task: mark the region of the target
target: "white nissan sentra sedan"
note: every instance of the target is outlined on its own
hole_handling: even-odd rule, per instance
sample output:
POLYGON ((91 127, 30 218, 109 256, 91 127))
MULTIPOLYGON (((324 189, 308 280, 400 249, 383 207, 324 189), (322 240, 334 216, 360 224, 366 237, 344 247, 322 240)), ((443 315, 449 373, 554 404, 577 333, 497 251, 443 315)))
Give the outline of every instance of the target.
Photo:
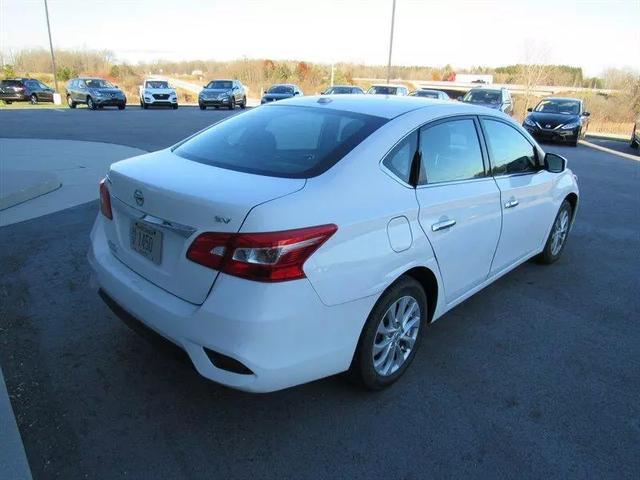
POLYGON ((411 363, 429 323, 531 257, 550 264, 561 255, 576 212, 579 187, 564 158, 543 151, 527 132, 503 113, 465 104, 408 97, 344 95, 296 98, 256 108, 216 124, 171 148, 115 163, 100 186, 101 209, 92 231, 89 259, 103 298, 122 316, 136 320, 185 349, 199 374, 222 384, 247 391, 269 392, 347 371, 364 386, 376 390, 397 381, 411 363))

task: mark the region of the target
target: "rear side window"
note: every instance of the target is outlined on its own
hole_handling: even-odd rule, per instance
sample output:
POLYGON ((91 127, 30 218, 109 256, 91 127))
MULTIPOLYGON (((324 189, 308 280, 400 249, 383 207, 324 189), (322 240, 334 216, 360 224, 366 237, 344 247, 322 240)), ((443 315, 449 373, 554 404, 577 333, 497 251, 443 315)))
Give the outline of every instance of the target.
POLYGON ((484 119, 483 123, 486 134, 486 139, 494 175, 503 175, 533 173, 537 171, 537 165, 534 148, 524 136, 513 127, 502 122, 492 120, 484 119))
POLYGON ((9 87, 20 87, 22 86, 22 82, 18 80, 4 80, 0 83, 2 86, 9 87))
POLYGON ((471 179, 483 177, 485 173, 482 155, 475 125, 473 119, 460 119, 445 122, 423 128, 420 134, 420 149, 422 161, 419 180, 420 184, 430 184, 471 179))
POLYGON ((277 105, 257 108, 230 118, 215 125, 181 144, 173 152, 184 158, 213 166, 262 175, 291 178, 306 178, 319 175, 336 163, 378 128, 387 121, 383 118, 323 108, 277 105))
POLYGON ((400 179, 406 183, 409 183, 410 179, 411 169, 412 162, 417 149, 417 132, 414 132, 397 144, 385 158, 383 161, 383 165, 390 171, 400 179))

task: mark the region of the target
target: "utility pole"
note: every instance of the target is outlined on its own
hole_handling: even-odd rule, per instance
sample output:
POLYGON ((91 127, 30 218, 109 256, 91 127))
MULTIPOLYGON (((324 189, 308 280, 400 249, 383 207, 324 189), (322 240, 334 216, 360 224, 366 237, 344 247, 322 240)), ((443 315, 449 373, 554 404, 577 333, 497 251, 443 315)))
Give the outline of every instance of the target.
POLYGON ((334 84, 334 63, 332 63, 331 66, 331 74, 330 85, 333 86, 334 84))
POLYGON ((47 0, 44 0, 45 11, 48 31, 48 35, 50 46, 51 57, 52 61, 53 75, 54 79, 55 91, 58 92, 58 87, 56 67, 55 60, 54 51, 52 41, 48 9, 47 0))
POLYGON ((389 52, 388 62, 387 75, 387 83, 390 82, 392 51, 393 44, 394 28, 395 12, 396 0, 393 0, 392 6, 391 27, 390 37, 389 52))

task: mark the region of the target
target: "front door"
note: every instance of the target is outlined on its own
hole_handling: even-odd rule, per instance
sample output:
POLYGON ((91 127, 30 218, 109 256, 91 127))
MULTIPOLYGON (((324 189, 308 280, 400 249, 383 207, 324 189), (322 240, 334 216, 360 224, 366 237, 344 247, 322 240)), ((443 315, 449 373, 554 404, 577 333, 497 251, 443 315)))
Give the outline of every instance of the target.
POLYGON ((423 127, 420 132, 419 146, 421 158, 421 170, 416 193, 419 206, 419 217, 420 223, 434 250, 442 278, 447 303, 451 303, 484 281, 488 276, 500 234, 501 221, 500 192, 495 181, 489 174, 484 162, 479 140, 479 123, 474 117, 457 117, 423 127))
POLYGON ((503 220, 501 236, 491 270, 493 274, 497 273, 541 250, 555 215, 552 193, 553 174, 541 169, 537 160, 536 147, 523 135, 512 126, 498 119, 484 117, 482 121, 493 173, 500 192, 503 220))

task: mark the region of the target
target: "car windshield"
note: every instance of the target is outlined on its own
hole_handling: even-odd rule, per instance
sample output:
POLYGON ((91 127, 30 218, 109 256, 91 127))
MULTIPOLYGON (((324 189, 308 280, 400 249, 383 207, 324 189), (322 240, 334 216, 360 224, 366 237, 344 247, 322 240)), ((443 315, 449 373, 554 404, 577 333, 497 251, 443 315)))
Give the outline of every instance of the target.
POLYGON ((550 99, 548 100, 542 100, 534 109, 535 112, 552 113, 570 115, 578 115, 580 110, 580 105, 578 101, 572 100, 550 99))
POLYGON ((432 91, 417 91, 416 93, 415 91, 415 96, 430 98, 436 99, 440 98, 438 92, 432 91))
POLYGON ((108 81, 101 79, 87 79, 86 81, 85 79, 86 86, 90 88, 115 88, 113 84, 112 84, 108 81))
POLYGON ((278 85, 274 86, 272 86, 268 91, 268 93, 279 94, 293 94, 294 91, 292 87, 288 86, 278 85))
POLYGON ((330 88, 327 92, 329 94, 351 94, 352 92, 352 87, 341 86, 339 87, 334 87, 330 88))
POLYGON ((212 81, 208 84, 206 88, 211 89, 223 89, 227 90, 232 88, 232 81, 228 81, 217 80, 213 81, 212 81))
POLYGON ((379 117, 323 108, 273 105, 254 109, 216 124, 179 145, 173 150, 179 156, 201 163, 227 169, 269 176, 291 178, 307 178, 321 174, 341 159, 387 120, 379 117))
POLYGON ((501 102, 501 92, 493 90, 484 90, 478 89, 469 91, 463 98, 463 102, 486 104, 497 104, 501 102))
POLYGON ((397 91, 397 87, 383 86, 372 86, 368 91, 367 93, 370 94, 394 95, 396 95, 397 91))
POLYGON ((169 88, 168 82, 164 81, 147 81, 146 84, 146 88, 157 89, 164 89, 169 88))

